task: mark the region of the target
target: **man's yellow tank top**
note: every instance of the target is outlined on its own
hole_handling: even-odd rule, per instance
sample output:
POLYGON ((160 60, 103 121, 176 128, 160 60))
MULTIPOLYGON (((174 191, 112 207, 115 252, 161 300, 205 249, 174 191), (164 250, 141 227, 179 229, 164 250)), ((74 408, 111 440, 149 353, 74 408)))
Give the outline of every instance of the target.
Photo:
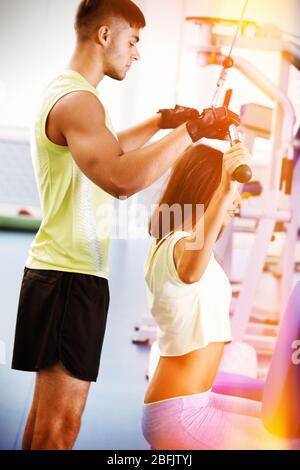
MULTIPOLYGON (((97 90, 80 74, 71 70, 66 70, 49 84, 42 94, 41 101, 31 135, 31 152, 42 208, 42 224, 31 246, 26 265, 29 269, 55 270, 93 275, 100 277, 108 278, 109 270, 108 262, 110 235, 111 218, 113 206, 113 197, 98 187, 85 176, 76 164, 70 152, 69 148, 55 144, 48 139, 46 133, 46 123, 49 113, 58 100, 69 93, 79 91, 86 91, 92 93, 99 99, 97 90)), ((116 137, 106 110, 106 126, 116 137)))

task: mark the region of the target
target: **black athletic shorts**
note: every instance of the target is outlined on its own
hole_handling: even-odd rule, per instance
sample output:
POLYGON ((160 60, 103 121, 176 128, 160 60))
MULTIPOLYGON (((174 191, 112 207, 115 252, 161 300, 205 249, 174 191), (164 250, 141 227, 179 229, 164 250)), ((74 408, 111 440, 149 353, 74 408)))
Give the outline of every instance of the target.
POLYGON ((75 377, 86 381, 95 382, 97 379, 110 299, 108 281, 105 279, 90 275, 47 270, 34 270, 25 268, 20 294, 17 319, 12 365, 13 369, 25 371, 36 371, 53 366, 59 362, 75 377))

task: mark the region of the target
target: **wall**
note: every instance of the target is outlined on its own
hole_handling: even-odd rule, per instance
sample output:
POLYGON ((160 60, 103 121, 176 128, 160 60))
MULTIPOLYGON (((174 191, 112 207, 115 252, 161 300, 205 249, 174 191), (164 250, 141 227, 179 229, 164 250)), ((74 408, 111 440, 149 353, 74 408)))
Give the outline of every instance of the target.
MULTIPOLYGON (((28 0, 24 1, 16 0, 5 1, 0 0, 0 126, 29 126, 33 115, 33 110, 42 89, 54 75, 66 66, 74 46, 73 22, 78 0, 28 0)), ((161 2, 157 0, 138 0, 136 3, 144 10, 149 26, 141 33, 142 38, 140 50, 142 57, 141 61, 135 65, 125 81, 121 83, 106 79, 101 83, 100 90, 103 100, 109 108, 116 129, 125 127, 156 112, 159 107, 171 105, 174 103, 174 90, 176 86, 176 76, 178 61, 178 52, 182 19, 182 0, 165 0, 161 2)))

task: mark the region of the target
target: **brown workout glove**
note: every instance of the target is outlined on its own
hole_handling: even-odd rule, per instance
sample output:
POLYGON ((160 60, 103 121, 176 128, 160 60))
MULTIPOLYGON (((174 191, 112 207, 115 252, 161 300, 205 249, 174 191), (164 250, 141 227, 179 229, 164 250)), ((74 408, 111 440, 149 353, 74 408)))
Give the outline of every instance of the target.
POLYGON ((224 107, 214 108, 215 107, 205 109, 199 118, 191 120, 186 124, 187 129, 193 141, 196 142, 202 138, 225 140, 227 140, 228 136, 229 126, 233 124, 239 127, 240 123, 240 119, 239 116, 228 109, 229 108, 224 107))
POLYGON ((176 105, 176 107, 172 109, 161 109, 157 112, 160 113, 162 117, 160 127, 162 129, 174 129, 187 122, 188 121, 198 118, 201 114, 195 109, 176 105))

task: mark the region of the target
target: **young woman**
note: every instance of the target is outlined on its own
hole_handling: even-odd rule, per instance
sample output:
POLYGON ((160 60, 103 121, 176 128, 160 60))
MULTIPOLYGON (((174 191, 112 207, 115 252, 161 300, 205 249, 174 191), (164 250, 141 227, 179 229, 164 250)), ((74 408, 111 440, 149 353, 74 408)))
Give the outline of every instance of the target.
POLYGON ((249 164, 250 156, 243 144, 238 144, 224 154, 212 148, 202 145, 190 147, 174 167, 166 188, 150 223, 150 232, 156 239, 148 254, 145 266, 146 281, 150 292, 150 307, 158 327, 158 339, 161 356, 157 368, 146 392, 143 413, 143 432, 152 449, 162 450, 179 449, 268 449, 287 448, 287 442, 270 434, 264 427, 260 419, 260 402, 237 397, 216 394, 211 391, 223 352, 224 344, 232 340, 230 327, 229 310, 231 291, 229 280, 213 255, 214 244, 221 234, 224 226, 230 222, 241 202, 237 183, 232 181, 232 175, 237 167, 243 164, 249 164), (182 208, 183 218, 176 215, 166 220, 165 207, 182 208), (199 211, 199 204, 203 204, 204 214, 199 211), (193 209, 184 212, 184 207, 193 209))

